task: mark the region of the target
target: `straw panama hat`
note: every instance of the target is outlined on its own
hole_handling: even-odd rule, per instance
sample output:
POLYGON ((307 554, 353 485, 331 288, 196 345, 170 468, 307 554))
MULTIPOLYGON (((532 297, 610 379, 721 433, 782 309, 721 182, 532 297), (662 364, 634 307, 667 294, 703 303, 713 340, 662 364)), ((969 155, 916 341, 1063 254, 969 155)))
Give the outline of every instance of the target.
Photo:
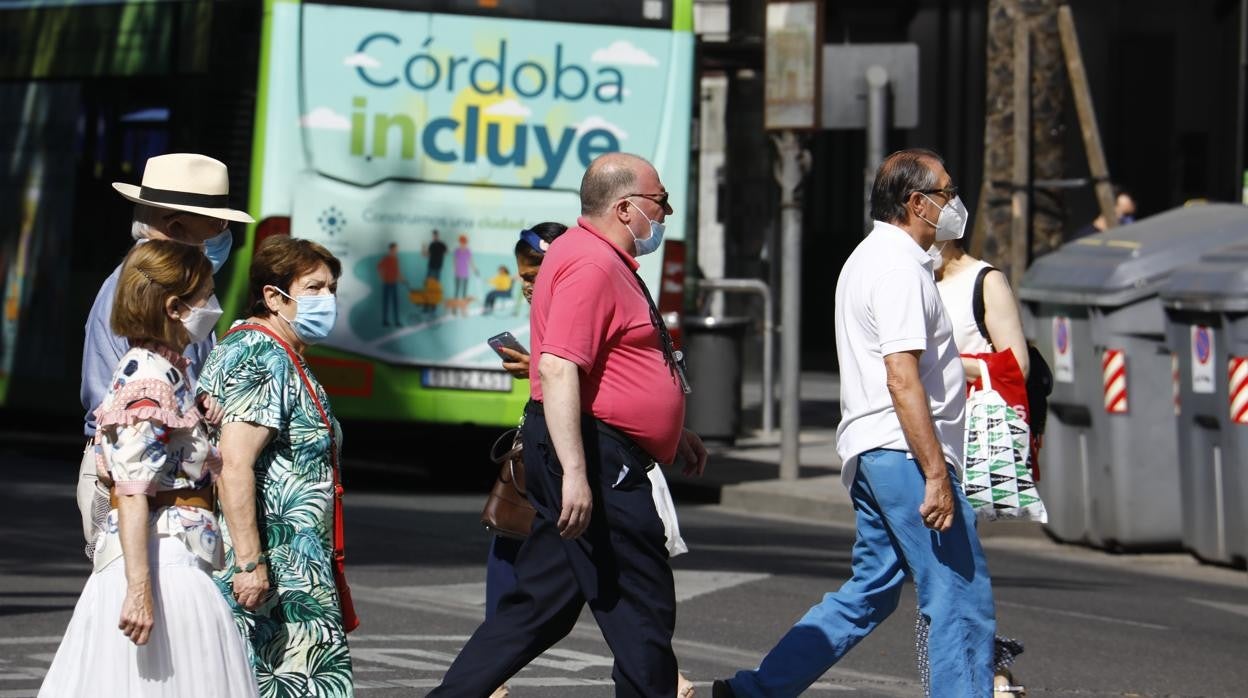
POLYGON ((130 201, 160 208, 178 210, 236 222, 253 223, 254 219, 245 212, 228 208, 229 181, 227 166, 218 160, 199 154, 176 153, 151 157, 147 161, 140 186, 119 182, 112 183, 113 188, 130 201))

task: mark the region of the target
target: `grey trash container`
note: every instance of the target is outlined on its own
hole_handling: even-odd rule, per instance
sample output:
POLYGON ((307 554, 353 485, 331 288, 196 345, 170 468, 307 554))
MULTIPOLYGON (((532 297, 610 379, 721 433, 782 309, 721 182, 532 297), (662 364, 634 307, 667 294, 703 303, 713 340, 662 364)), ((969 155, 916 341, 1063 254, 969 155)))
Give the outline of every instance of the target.
POLYGON ((687 358, 688 378, 693 391, 687 398, 685 425, 704 440, 733 444, 740 430, 742 405, 742 377, 744 338, 750 323, 748 318, 731 317, 727 318, 688 316, 684 318, 684 352, 687 358))
POLYGON ((1032 337, 1053 370, 1054 382, 1044 446, 1041 454, 1039 487, 1050 517, 1045 529, 1058 540, 1085 542, 1108 549, 1179 548, 1182 539, 1171 359, 1159 293, 1174 268, 1197 261, 1203 253, 1239 241, 1248 229, 1248 208, 1235 205, 1204 205, 1172 210, 1107 232, 1079 239, 1036 261, 1025 276, 1019 292, 1032 337))
POLYGON ((1176 369, 1179 464, 1183 545, 1199 559, 1244 567, 1248 554, 1248 230, 1243 243, 1208 254, 1197 263, 1175 271, 1162 294, 1176 369))

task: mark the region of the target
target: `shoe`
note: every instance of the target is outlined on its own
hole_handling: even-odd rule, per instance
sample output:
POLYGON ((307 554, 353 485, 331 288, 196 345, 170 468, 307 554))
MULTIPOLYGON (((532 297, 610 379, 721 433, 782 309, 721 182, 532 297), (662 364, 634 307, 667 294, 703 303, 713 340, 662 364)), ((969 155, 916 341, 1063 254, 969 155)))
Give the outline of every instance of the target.
POLYGON ((994 676, 994 689, 993 698, 1025 698, 1026 694, 1026 687, 1016 684, 1011 672, 1005 669, 1001 669, 996 672, 994 676))
POLYGON ((712 683, 712 698, 736 698, 735 694, 726 680, 717 680, 712 683))

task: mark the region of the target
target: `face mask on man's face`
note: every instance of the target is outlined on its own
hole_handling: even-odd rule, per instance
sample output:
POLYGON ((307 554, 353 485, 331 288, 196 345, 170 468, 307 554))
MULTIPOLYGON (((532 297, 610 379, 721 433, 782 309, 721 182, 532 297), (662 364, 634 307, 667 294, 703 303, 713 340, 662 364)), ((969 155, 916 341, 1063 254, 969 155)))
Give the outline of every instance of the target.
MULTIPOLYGON (((958 195, 956 196, 941 208, 936 222, 928 221, 925 217, 923 220, 936 228, 936 234, 935 241, 940 242, 960 239, 964 236, 968 215, 968 211, 958 195)), ((936 201, 926 194, 921 194, 935 206, 936 201)))
POLYGON ((210 260, 214 274, 220 271, 227 259, 232 248, 233 239, 231 231, 227 228, 218 235, 208 239, 203 244, 204 255, 210 260))
POLYGON ((639 207, 630 200, 628 203, 634 207, 649 223, 650 235, 648 238, 639 238, 629 225, 629 232, 633 235, 636 252, 636 256, 642 256, 654 252, 661 246, 665 229, 665 224, 653 220, 644 214, 639 207))

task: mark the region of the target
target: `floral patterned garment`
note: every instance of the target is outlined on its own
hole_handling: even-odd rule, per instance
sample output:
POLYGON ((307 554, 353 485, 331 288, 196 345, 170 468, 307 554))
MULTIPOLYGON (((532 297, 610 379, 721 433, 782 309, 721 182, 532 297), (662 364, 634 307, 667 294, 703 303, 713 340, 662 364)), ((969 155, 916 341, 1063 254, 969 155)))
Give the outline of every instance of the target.
MULTIPOLYGON (((226 569, 215 577, 247 641, 262 697, 273 698, 301 696, 336 697, 353 696, 352 667, 332 569, 333 480, 330 435, 286 351, 270 337, 258 331, 245 330, 226 336, 211 353, 201 373, 198 391, 212 395, 225 410, 224 422, 247 422, 271 428, 277 432, 255 462, 257 522, 268 563, 272 591, 269 599, 253 612, 236 605, 232 593, 234 554, 225 519, 221 520, 226 547, 226 569)), ((340 430, 323 389, 304 365, 336 432, 335 443, 341 443, 340 430)))
MULTIPOLYGON (((185 372, 188 359, 157 345, 139 345, 124 354, 110 381, 109 391, 95 413, 98 427, 94 442, 97 472, 112 478, 117 495, 155 494, 159 491, 197 489, 211 484, 220 472, 221 460, 210 442, 185 372)), ((157 508, 149 514, 149 537, 171 536, 182 540, 192 552, 218 570, 223 562, 216 519, 212 512, 193 507, 178 506, 157 508)), ((122 555, 117 510, 111 509, 95 541, 93 563, 97 572, 122 555)))

